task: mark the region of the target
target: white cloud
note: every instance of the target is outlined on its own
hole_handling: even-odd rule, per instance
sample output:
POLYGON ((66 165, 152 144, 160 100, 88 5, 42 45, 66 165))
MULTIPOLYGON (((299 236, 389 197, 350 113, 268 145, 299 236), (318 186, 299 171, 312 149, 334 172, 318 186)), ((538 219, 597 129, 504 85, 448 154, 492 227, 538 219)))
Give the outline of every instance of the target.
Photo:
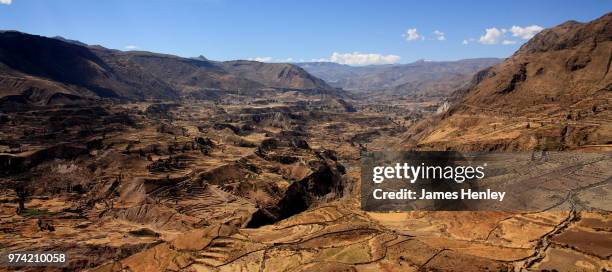
POLYGON ((138 49, 139 47, 135 45, 128 45, 124 47, 126 48, 124 49, 133 50, 138 49))
POLYGON ((411 28, 406 30, 406 33, 403 34, 403 36, 407 41, 420 40, 418 39, 424 40, 424 37, 418 34, 417 29, 415 28, 411 28))
POLYGON ((438 30, 436 30, 433 32, 436 37, 436 39, 440 41, 444 41, 445 39, 445 33, 438 30))
POLYGON ((12 0, 0 0, 0 4, 10 5, 12 2, 12 0))
POLYGON ((265 62, 272 62, 273 58, 271 57, 257 57, 253 58, 249 58, 248 60, 252 61, 265 62))
POLYGON ((485 31, 485 35, 481 36, 479 39, 479 43, 491 45, 500 43, 503 38, 503 32, 499 29, 498 29, 494 27, 492 28, 487 28, 485 31))
POLYGON ((263 57, 248 58, 248 60, 253 61, 263 62, 274 63, 283 63, 292 62, 294 61, 293 58, 279 59, 272 58, 272 57, 265 56, 263 57))
POLYGON ((527 27, 513 26, 511 27, 510 31, 514 37, 519 37, 523 39, 529 39, 536 35, 536 34, 544 29, 543 27, 536 25, 532 25, 527 27))
POLYGON ((391 55, 386 55, 371 53, 361 53, 357 52, 349 53, 342 53, 334 52, 329 58, 325 59, 320 59, 316 61, 325 61, 334 62, 342 64, 353 65, 360 65, 383 64, 391 64, 396 63, 400 60, 400 56, 389 54, 391 55))
MULTIPOLYGON (((386 55, 371 53, 362 53, 358 52, 348 53, 341 53, 335 52, 327 58, 314 58, 309 61, 316 62, 333 62, 341 64, 354 65, 386 64, 391 64, 396 63, 400 60, 399 56, 390 54, 386 55)), ((289 63, 297 61, 293 58, 275 58, 267 56, 261 56, 259 57, 249 58, 246 60, 254 61, 272 63, 289 63)), ((304 59, 299 59, 299 62, 304 62, 304 59)))
MULTIPOLYGON (((506 45, 512 45, 517 43, 518 41, 506 38, 511 34, 511 36, 526 40, 532 38, 536 34, 545 28, 535 25, 528 26, 526 27, 522 27, 514 25, 510 29, 502 28, 499 29, 495 27, 485 29, 485 34, 481 36, 478 41, 479 43, 489 45, 501 44, 506 45)), ((467 44, 468 42, 464 40, 463 44, 467 44)))
POLYGON ((468 40, 464 40, 463 39, 462 44, 467 45, 469 43, 468 40))

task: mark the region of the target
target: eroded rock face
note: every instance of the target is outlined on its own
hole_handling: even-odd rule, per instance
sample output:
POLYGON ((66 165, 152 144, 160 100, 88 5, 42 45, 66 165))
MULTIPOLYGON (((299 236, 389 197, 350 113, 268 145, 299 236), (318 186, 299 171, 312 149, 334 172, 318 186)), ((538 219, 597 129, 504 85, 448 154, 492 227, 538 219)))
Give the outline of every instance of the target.
POLYGON ((343 189, 343 183, 342 174, 334 162, 322 162, 314 161, 311 166, 312 173, 306 177, 298 181, 293 182, 286 190, 285 195, 274 205, 267 207, 263 207, 253 214, 251 219, 248 223, 246 227, 255 228, 274 223, 281 220, 300 213, 315 205, 323 198, 327 196, 329 200, 342 197, 343 189))

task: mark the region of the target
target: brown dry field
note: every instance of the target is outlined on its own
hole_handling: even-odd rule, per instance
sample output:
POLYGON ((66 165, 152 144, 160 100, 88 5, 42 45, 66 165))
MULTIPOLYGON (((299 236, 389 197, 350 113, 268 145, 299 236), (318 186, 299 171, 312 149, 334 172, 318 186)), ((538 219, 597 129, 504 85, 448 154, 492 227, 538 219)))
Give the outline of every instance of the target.
MULTIPOLYGON (((440 101, 419 103, 395 100, 392 105, 352 101, 358 112, 350 112, 336 98, 288 91, 271 100, 231 96, 222 101, 184 101, 175 104, 152 102, 111 104, 83 107, 51 107, 9 114, 0 132, 3 144, 2 163, 14 172, 3 174, 0 201, 0 253, 24 250, 59 250, 69 252, 69 270, 112 271, 514 271, 534 270, 581 271, 606 271, 612 269, 612 219, 606 209, 611 203, 587 205, 589 209, 578 209, 568 200, 565 211, 516 213, 498 212, 415 212, 367 213, 359 208, 360 152, 397 149, 404 145, 408 128, 417 121, 433 114, 440 101), (15 186, 20 183, 26 186, 25 209, 16 214, 19 200, 15 186)), ((507 138, 516 137, 513 124, 499 128, 495 135, 507 138)), ((583 194, 610 194, 609 182, 583 194)), ((26 268, 25 271, 63 271, 59 268, 26 268)), ((425 141, 434 141, 438 136, 432 135, 425 141)))

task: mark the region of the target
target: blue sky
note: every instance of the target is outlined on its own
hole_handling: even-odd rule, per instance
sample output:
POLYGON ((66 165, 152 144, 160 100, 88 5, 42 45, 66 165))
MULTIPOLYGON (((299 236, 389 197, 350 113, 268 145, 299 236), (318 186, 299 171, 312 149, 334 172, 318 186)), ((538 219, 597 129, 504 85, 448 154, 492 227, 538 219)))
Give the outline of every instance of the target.
POLYGON ((551 27, 568 20, 590 21, 612 10, 612 0, 559 1, 377 1, 310 0, 306 1, 206 0, 149 0, 145 1, 127 0, 84 1, 76 0, 0 0, 0 24, 0 28, 47 36, 59 36, 122 50, 134 49, 166 53, 187 57, 203 55, 212 60, 255 59, 270 61, 296 61, 327 60, 350 64, 408 63, 419 59, 436 60, 453 60, 478 57, 507 57, 542 27, 551 27))

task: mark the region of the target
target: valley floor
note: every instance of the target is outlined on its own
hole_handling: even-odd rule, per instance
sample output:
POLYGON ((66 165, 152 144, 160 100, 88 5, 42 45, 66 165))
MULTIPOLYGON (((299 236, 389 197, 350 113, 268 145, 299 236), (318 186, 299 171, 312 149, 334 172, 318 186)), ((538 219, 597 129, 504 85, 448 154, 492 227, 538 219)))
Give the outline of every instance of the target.
MULTIPOLYGON (((611 270, 612 222, 608 211, 586 211, 576 208, 570 200, 565 211, 524 213, 486 212, 429 212, 365 213, 359 207, 359 153, 376 150, 394 150, 403 144, 409 128, 417 121, 434 113, 440 102, 396 102, 390 105, 353 101, 351 107, 337 97, 287 92, 271 100, 234 97, 221 101, 192 100, 179 102, 101 103, 97 106, 51 107, 4 114, 0 124, 0 185, 0 253, 27 250, 58 250, 70 253, 70 269, 100 271, 283 271, 474 271, 568 270, 598 271, 611 270)), ((571 166, 560 162, 555 166, 561 168, 571 166)))

